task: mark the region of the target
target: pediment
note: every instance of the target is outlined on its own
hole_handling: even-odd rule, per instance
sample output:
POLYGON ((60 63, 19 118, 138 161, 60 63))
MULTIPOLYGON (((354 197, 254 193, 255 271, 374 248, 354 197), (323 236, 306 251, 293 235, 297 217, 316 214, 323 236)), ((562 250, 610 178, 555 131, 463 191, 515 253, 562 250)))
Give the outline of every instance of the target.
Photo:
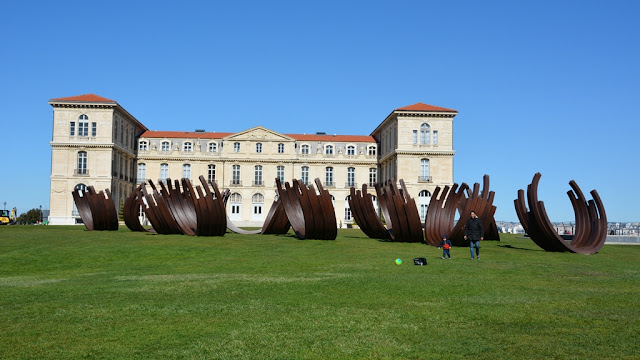
POLYGON ((294 141, 296 140, 290 137, 260 126, 255 127, 241 132, 235 133, 224 138, 224 140, 235 140, 258 141, 294 141))

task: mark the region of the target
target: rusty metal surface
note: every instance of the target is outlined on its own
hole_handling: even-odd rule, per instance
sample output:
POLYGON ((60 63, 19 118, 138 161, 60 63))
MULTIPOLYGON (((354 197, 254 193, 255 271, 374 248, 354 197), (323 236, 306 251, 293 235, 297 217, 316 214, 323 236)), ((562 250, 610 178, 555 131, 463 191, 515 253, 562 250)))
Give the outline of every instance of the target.
POLYGON ((293 179, 291 185, 286 181, 284 190, 280 179, 276 177, 276 182, 279 198, 282 202, 283 208, 291 226, 299 239, 310 239, 333 240, 337 237, 337 224, 334 209, 331 200, 331 196, 328 191, 324 189, 319 179, 315 179, 316 186, 318 187, 318 193, 313 185, 307 187, 300 181, 293 179))
POLYGON ((353 216, 361 230, 368 236, 372 238, 387 240, 391 239, 390 233, 385 227, 375 210, 373 203, 373 196, 367 192, 367 184, 362 184, 362 191, 357 190, 353 187, 350 188, 350 194, 349 205, 353 216))
POLYGON ((76 189, 71 193, 80 216, 88 230, 118 230, 118 218, 116 209, 110 192, 107 188, 105 191, 96 192, 93 186, 89 186, 85 192, 76 189))
POLYGON ((591 254, 600 250, 606 240, 607 220, 605 210, 601 200, 596 190, 590 192, 594 200, 588 201, 575 181, 571 180, 568 185, 573 189, 567 192, 575 214, 575 233, 572 241, 565 241, 555 230, 546 212, 543 201, 538 200, 538 185, 542 174, 536 173, 533 178, 532 183, 528 185, 526 201, 529 206, 529 211, 525 202, 524 190, 520 189, 518 193, 518 198, 514 200, 515 209, 521 224, 533 242, 546 251, 561 252, 571 252, 583 254, 591 254))
POLYGON ((142 192, 145 199, 145 206, 144 210, 150 223, 158 234, 183 234, 182 230, 173 216, 165 199, 157 190, 152 180, 147 180, 151 188, 151 192, 148 192, 146 186, 141 187, 142 192))
POLYGON ((375 187, 380 208, 387 224, 388 232, 389 236, 392 241, 405 242, 423 242, 422 224, 421 224, 415 200, 410 197, 406 188, 404 181, 400 178, 401 190, 397 187, 395 179, 391 179, 390 185, 381 188, 377 184, 375 187))
POLYGON ((144 232, 154 232, 154 229, 148 229, 144 228, 140 222, 138 214, 139 214, 140 206, 144 208, 143 197, 142 193, 141 188, 145 184, 141 184, 131 192, 131 193, 127 198, 124 203, 123 210, 123 217, 125 224, 131 231, 144 232))
POLYGON ((276 201, 274 201, 268 213, 263 226, 261 230, 261 234, 286 234, 291 226, 285 212, 283 204, 279 197, 276 201))
POLYGON ((493 204, 495 193, 489 190, 489 176, 484 174, 482 191, 480 191, 480 184, 475 183, 471 192, 466 182, 460 185, 454 183, 453 186, 436 187, 430 202, 425 220, 425 238, 428 245, 438 246, 443 234, 447 234, 454 246, 468 246, 468 242, 464 238, 464 227, 473 210, 482 222, 485 229, 484 240, 499 240, 499 236, 495 222, 494 216, 496 208, 493 204), (454 225, 456 210, 459 214, 459 221, 454 225))

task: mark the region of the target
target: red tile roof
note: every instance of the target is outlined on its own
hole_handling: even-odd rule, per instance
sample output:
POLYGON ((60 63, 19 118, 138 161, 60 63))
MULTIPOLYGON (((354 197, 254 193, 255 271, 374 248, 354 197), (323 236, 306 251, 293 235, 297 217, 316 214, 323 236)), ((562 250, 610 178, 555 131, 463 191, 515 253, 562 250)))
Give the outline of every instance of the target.
POLYGON ((366 142, 375 143, 375 139, 373 137, 366 135, 325 135, 303 134, 283 134, 293 138, 299 141, 306 141, 329 142, 366 142))
MULTIPOLYGON (((374 137, 363 135, 324 135, 302 134, 283 134, 299 141, 335 142, 364 142, 375 143, 374 137)), ((141 136, 141 138, 190 138, 213 139, 220 139, 235 133, 211 132, 191 132, 169 131, 146 131, 141 136)))
POLYGON ((70 101, 91 102, 108 102, 115 103, 115 101, 110 99, 105 98, 101 96, 93 94, 83 94, 85 95, 71 96, 72 97, 54 98, 49 101, 70 101))
POLYGON ((140 136, 143 138, 190 138, 213 139, 220 139, 229 135, 234 134, 232 133, 203 132, 191 132, 169 131, 146 131, 140 136))
POLYGON ((440 107, 422 103, 421 104, 420 102, 415 104, 395 109, 397 111, 428 111, 449 112, 457 112, 456 110, 440 107))

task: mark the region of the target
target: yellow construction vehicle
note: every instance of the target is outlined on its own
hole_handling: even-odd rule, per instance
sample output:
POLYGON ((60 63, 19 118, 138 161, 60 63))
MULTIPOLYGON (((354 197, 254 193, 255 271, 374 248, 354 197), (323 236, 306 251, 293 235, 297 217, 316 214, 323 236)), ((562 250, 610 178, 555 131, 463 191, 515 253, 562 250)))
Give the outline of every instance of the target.
POLYGON ((0 210, 0 225, 12 225, 16 224, 17 216, 17 209, 14 207, 11 211, 7 210, 0 210))

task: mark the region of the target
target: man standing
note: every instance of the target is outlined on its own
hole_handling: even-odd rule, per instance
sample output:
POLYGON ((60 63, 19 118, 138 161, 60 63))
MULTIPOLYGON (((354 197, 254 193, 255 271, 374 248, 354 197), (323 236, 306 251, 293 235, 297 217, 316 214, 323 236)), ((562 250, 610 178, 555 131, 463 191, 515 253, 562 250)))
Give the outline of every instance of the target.
POLYGON ((479 255, 480 249, 479 241, 483 240, 484 232, 484 228, 482 223, 475 212, 476 211, 471 211, 471 217, 467 221, 465 227, 464 235, 464 239, 470 241, 470 247, 471 259, 474 260, 474 246, 475 248, 475 254, 477 259, 479 259, 479 255))

